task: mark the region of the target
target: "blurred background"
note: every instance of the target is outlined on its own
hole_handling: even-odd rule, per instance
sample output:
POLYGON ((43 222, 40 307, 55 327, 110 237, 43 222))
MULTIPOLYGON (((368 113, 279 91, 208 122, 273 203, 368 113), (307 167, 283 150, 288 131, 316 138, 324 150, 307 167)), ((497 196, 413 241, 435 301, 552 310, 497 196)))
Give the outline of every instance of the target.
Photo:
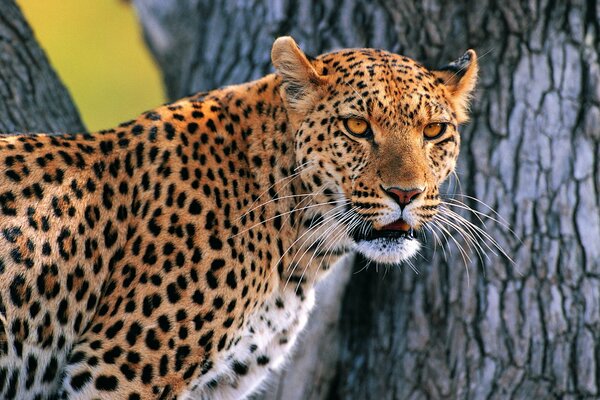
POLYGON ((159 73, 144 44, 134 8, 124 2, 115 0, 91 2, 86 4, 76 0, 18 0, 17 4, 21 7, 35 34, 36 38, 46 52, 52 64, 72 95, 88 130, 93 131, 112 127, 164 102, 163 92, 159 73))

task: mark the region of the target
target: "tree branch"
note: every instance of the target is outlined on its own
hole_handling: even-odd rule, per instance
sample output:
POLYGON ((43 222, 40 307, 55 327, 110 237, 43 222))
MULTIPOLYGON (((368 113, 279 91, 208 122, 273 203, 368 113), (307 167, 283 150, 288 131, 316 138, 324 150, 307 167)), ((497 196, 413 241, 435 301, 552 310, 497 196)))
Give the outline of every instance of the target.
POLYGON ((33 33, 13 0, 0 0, 0 70, 0 132, 6 133, 23 132, 77 132, 85 129, 69 94, 50 65, 46 56, 35 40, 33 33))

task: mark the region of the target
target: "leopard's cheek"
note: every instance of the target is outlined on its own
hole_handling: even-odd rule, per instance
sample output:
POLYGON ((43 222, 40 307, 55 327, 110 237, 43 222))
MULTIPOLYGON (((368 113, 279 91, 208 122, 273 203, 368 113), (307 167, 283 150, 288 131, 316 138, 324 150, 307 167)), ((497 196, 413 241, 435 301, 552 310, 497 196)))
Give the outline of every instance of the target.
POLYGON ((445 181, 451 173, 455 171, 457 161, 459 153, 458 139, 453 138, 453 140, 435 146, 430 149, 428 153, 431 175, 434 181, 432 182, 438 185, 445 181))

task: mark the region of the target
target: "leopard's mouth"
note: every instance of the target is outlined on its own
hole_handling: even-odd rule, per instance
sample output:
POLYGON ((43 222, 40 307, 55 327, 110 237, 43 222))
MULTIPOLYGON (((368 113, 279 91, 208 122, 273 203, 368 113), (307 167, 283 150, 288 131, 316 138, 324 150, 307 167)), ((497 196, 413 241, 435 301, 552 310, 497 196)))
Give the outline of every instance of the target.
POLYGON ((358 231, 353 235, 355 241, 370 241, 380 239, 414 239, 414 229, 406 222, 401 218, 391 223, 386 225, 379 229, 372 229, 365 233, 365 232, 358 231))

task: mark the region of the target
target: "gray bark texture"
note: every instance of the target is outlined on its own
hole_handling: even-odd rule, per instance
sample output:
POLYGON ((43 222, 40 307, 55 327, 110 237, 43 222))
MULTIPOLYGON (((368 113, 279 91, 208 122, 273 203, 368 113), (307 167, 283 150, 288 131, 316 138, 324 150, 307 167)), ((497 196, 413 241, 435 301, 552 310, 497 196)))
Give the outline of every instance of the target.
POLYGON ((429 248, 415 267, 389 270, 357 264, 346 286, 347 269, 339 268, 341 289, 320 291, 328 299, 326 316, 315 316, 310 323, 328 327, 327 334, 306 335, 284 372, 258 399, 497 399, 598 398, 600 394, 600 25, 600 5, 595 1, 484 1, 324 0, 320 1, 274 0, 268 1, 134 0, 146 39, 163 73, 169 97, 252 79, 271 71, 269 56, 274 37, 290 33, 310 55, 345 47, 378 47, 408 55, 429 65, 443 65, 472 47, 479 53, 481 70, 479 89, 473 104, 471 122, 464 127, 461 160, 457 170, 461 185, 450 185, 448 197, 460 200, 484 215, 500 218, 487 207, 467 195, 485 202, 506 220, 512 231, 484 217, 485 227, 471 214, 456 210, 486 230, 514 261, 489 251, 481 258, 456 231, 449 244, 435 249, 429 237, 429 248), (465 260, 453 240, 468 250, 465 260))
POLYGON ((47 132, 51 133, 84 131, 84 127, 77 110, 69 94, 50 65, 46 56, 35 40, 33 32, 13 0, 0 0, 0 133, 31 132, 47 132))

